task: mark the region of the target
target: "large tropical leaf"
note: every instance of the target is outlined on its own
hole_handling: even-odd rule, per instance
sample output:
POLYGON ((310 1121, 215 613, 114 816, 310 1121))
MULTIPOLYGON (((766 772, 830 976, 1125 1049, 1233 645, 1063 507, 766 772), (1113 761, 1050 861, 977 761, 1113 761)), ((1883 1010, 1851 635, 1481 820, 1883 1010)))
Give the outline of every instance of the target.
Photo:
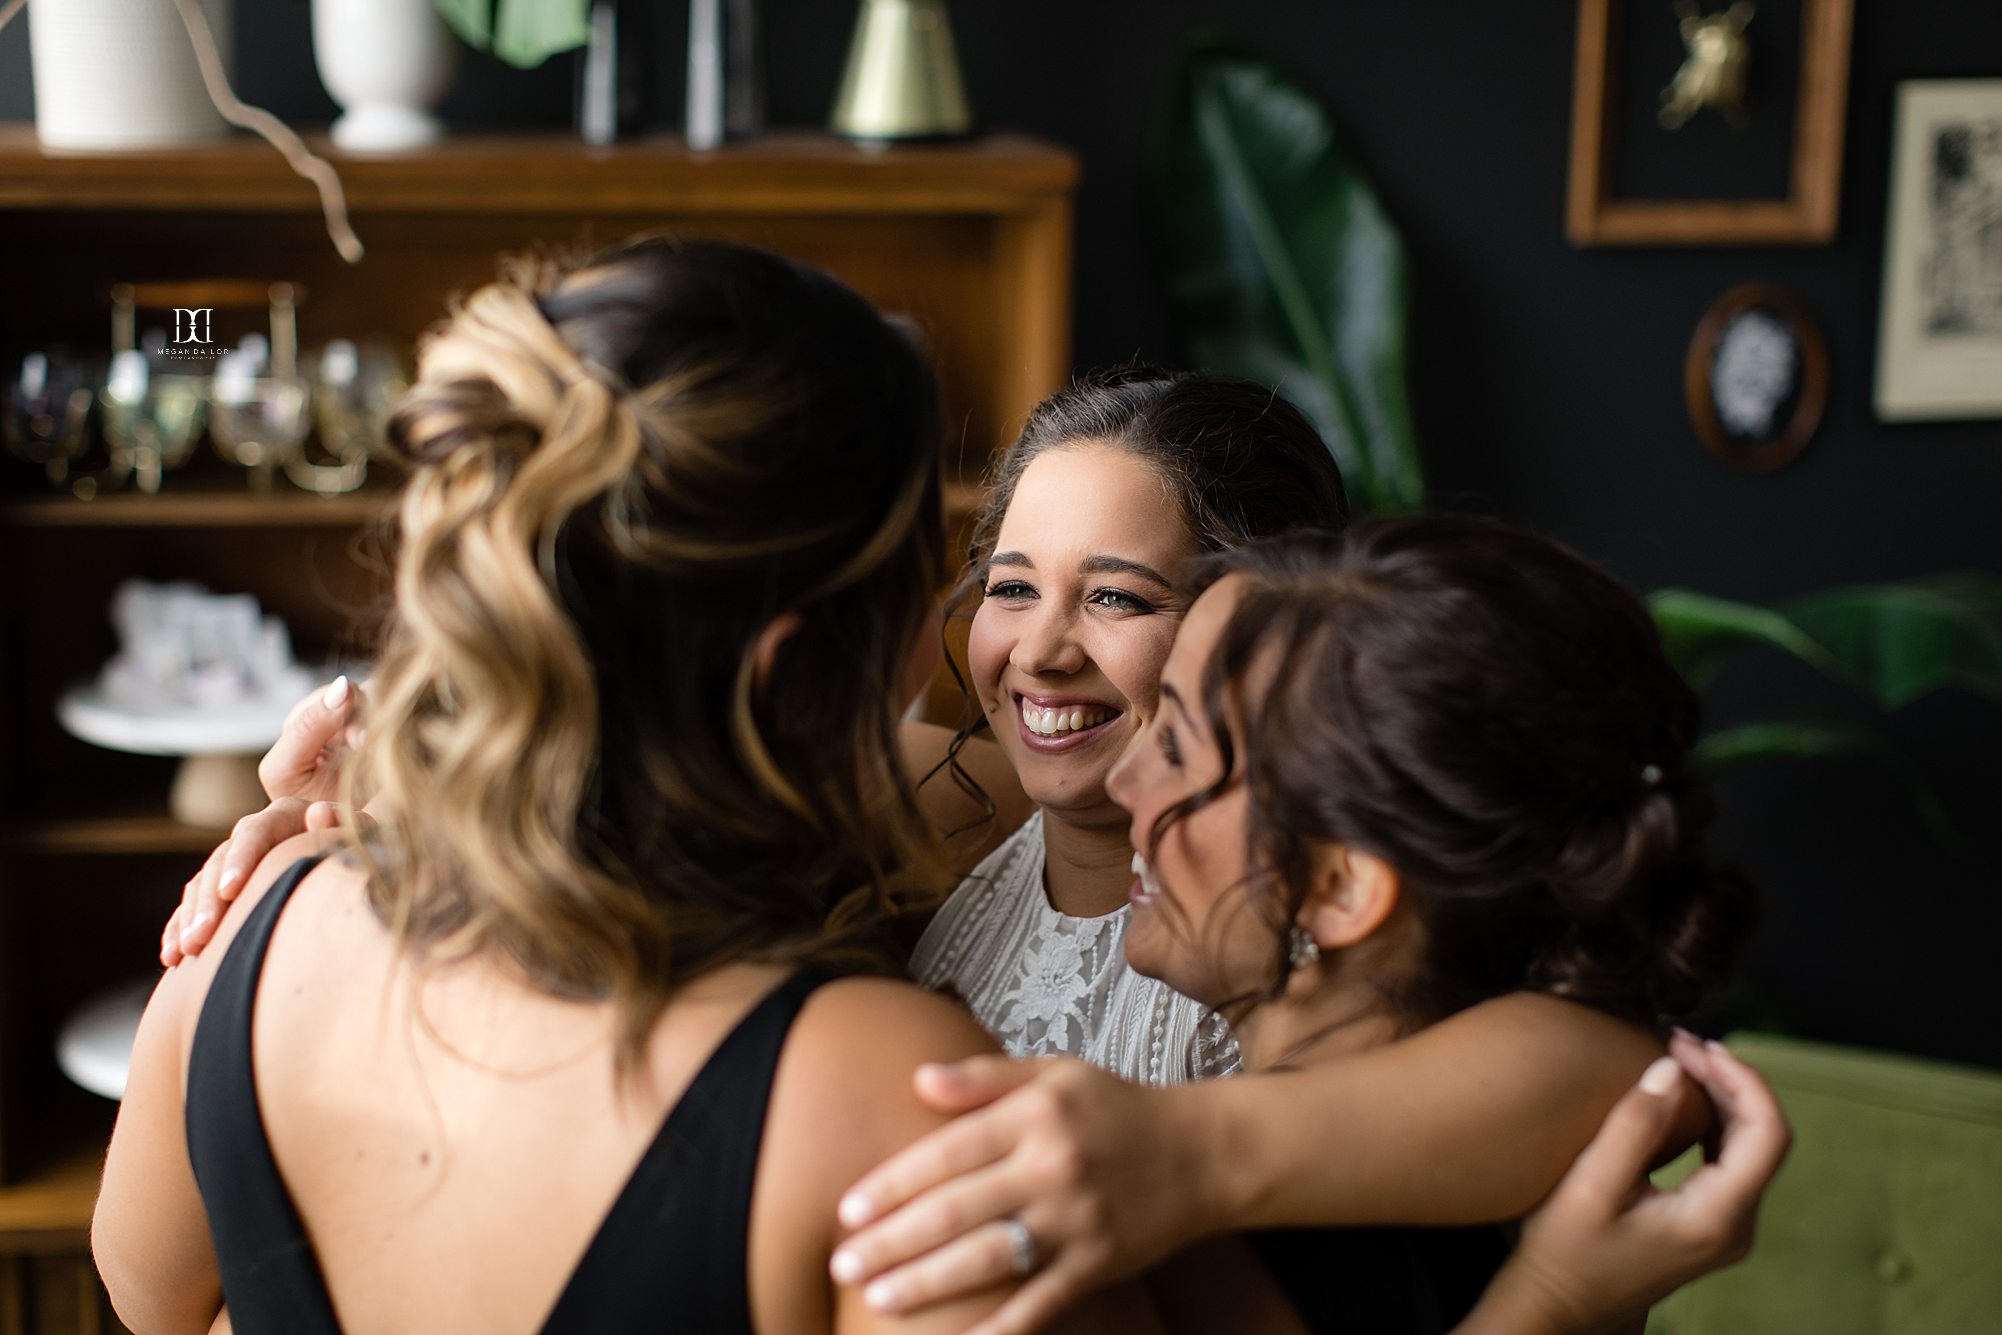
POLYGON ((1957 834, 1935 790, 1906 755, 1874 728, 1852 722, 1803 718, 1762 720, 1717 730, 1703 736, 1690 753, 1693 768, 1712 778, 1758 763, 1778 759, 1866 758, 1880 763, 1900 781, 1920 818, 1939 842, 1949 846, 1957 844, 1957 834))
POLYGON ((1856 723, 1807 719, 1764 720, 1716 730, 1702 737, 1691 751, 1691 764, 1701 773, 1714 777, 1753 762, 1776 758, 1821 758, 1878 754, 1884 745, 1879 734, 1856 723))
POLYGON ((1770 609, 1681 590, 1663 590, 1648 599, 1671 659, 1693 685, 1705 685, 1734 652, 1754 644, 1777 648, 1866 693, 1880 708, 1893 709, 1937 688, 1957 686, 2002 696, 2002 577, 1968 570, 1896 582, 1844 587, 1791 599, 1770 609))
POLYGON ((1648 596, 1649 607, 1660 630, 1667 656, 1691 685, 1701 689, 1736 651, 1752 644, 1762 644, 1785 651, 1825 671, 1834 672, 1835 665, 1816 642, 1784 616, 1767 608, 1680 589, 1665 589, 1648 596))
POLYGON ((1405 262, 1402 243, 1364 178, 1342 151, 1325 110, 1306 89, 1265 59, 1216 38, 1197 38, 1184 48, 1169 82, 1149 156, 1149 189, 1172 312, 1187 354, 1203 369, 1268 383, 1299 406, 1323 433, 1360 508, 1384 512, 1412 511, 1424 502, 1425 484, 1414 440, 1405 381, 1405 262))
POLYGON ((1896 708, 1925 693, 1946 686, 1959 686, 1989 695, 2002 696, 2002 577, 1968 570, 1885 584, 1838 588, 1786 601, 1778 609, 1839 664, 1843 675, 1866 690, 1885 708, 1896 708))

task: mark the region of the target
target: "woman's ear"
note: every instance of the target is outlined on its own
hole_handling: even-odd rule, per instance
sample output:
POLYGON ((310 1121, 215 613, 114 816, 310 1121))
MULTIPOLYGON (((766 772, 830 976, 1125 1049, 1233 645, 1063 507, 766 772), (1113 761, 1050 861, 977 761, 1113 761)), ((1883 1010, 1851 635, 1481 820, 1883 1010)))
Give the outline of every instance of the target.
POLYGON ((753 692, 761 696, 766 689, 777 653, 783 642, 797 630, 802 621, 797 611, 787 611, 779 614, 760 631, 753 645, 753 692))
POLYGON ((1300 912, 1299 925, 1324 949, 1355 946, 1381 930, 1397 907, 1402 889, 1398 873, 1390 864, 1373 854, 1336 842, 1322 847, 1314 862, 1314 888, 1300 912))

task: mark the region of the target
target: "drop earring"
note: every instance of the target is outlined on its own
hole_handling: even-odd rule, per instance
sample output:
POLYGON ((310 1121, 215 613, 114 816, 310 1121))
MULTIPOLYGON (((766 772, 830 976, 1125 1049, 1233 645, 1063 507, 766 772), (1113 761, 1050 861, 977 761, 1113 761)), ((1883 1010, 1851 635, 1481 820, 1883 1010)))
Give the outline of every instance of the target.
POLYGON ((1317 942, 1301 927, 1295 925, 1289 928, 1288 939, 1288 959, 1293 969, 1297 970, 1316 963, 1321 953, 1317 942))

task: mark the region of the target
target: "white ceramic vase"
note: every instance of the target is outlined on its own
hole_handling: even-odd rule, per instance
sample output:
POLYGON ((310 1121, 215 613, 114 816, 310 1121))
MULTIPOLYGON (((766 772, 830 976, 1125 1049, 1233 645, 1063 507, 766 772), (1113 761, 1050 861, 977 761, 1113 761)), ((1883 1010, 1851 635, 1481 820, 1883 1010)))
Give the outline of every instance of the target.
POLYGON ((429 0, 312 0, 312 18, 315 58, 321 81, 344 112, 330 127, 334 144, 345 151, 394 151, 418 147, 438 140, 444 127, 430 111, 449 86, 458 44, 429 0))
MULTIPOLYGON (((227 133, 227 125, 213 107, 202 82, 190 38, 172 0, 33 0, 28 13, 37 136, 47 148, 109 150, 162 147, 216 139, 227 133)), ((228 0, 197 0, 215 38, 225 74, 230 66, 231 28, 228 0)))

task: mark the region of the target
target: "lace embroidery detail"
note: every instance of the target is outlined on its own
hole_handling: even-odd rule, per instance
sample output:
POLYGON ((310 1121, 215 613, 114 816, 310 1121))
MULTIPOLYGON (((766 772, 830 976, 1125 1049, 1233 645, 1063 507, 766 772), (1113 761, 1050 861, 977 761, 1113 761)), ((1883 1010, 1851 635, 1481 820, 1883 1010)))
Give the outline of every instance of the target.
POLYGON ((994 1021, 998 1032, 1008 1035, 1006 1044, 1014 1055, 1021 1056, 1043 1051, 1076 1052, 1084 1050, 1090 1033, 1093 996, 1104 962, 1094 962, 1102 921, 1089 921, 1073 934, 1055 932, 1032 939, 1014 974, 1014 982, 1002 994, 1000 1012, 994 1021))
POLYGON ((1130 908, 1092 919, 1062 914, 1049 905, 1043 882, 1045 845, 1039 812, 961 884, 935 918, 913 953, 912 975, 929 986, 951 986, 1011 1056, 1065 1054, 1087 1060, 1132 1080, 1156 1084, 1185 1082, 1200 1056, 1199 1075, 1224 1074, 1234 1066, 1235 1044, 1221 1022, 1197 1050, 1197 1028, 1205 1008, 1125 966, 1124 943, 1130 908))

